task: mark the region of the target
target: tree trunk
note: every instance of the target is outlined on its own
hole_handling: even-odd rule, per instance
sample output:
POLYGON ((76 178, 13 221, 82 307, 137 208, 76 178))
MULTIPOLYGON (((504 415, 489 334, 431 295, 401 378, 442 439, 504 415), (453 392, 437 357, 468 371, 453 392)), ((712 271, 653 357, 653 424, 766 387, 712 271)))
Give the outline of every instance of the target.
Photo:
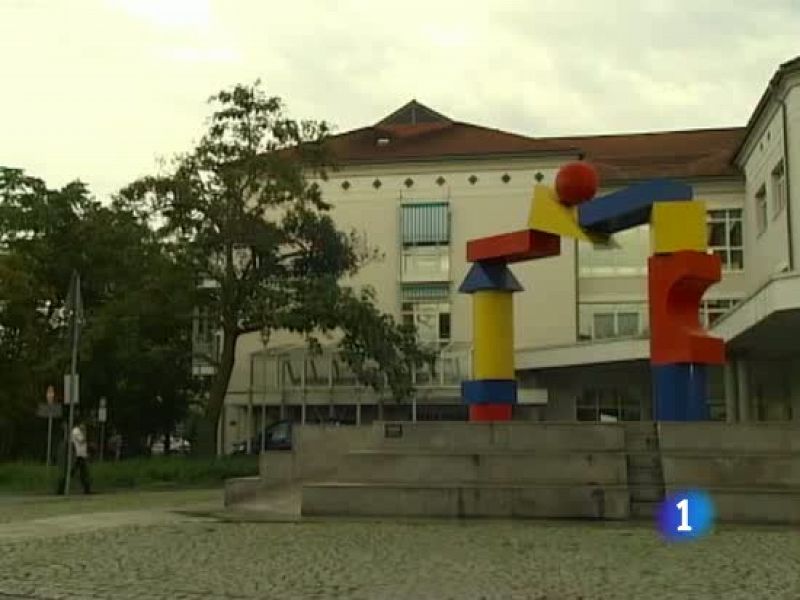
POLYGON ((225 327, 223 335, 223 346, 218 367, 211 386, 208 402, 205 411, 205 432, 200 432, 201 444, 199 450, 202 455, 211 456, 216 452, 217 442, 218 425, 235 360, 235 348, 238 335, 236 328, 225 327))

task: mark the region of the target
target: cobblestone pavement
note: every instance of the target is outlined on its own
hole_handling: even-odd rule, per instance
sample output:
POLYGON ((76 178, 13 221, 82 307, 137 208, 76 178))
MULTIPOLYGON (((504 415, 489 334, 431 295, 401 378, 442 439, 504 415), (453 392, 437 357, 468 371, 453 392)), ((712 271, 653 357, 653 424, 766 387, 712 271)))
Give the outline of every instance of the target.
POLYGON ((348 598, 378 600, 411 599, 534 599, 538 600, 651 599, 800 599, 800 531, 780 528, 724 527, 705 540, 679 545, 666 545, 645 525, 547 522, 439 521, 420 522, 320 521, 296 523, 257 523, 218 520, 172 513, 156 507, 147 510, 151 522, 124 510, 102 528, 88 526, 46 536, 34 534, 37 528, 52 526, 53 519, 28 522, 30 535, 2 536, 20 522, 0 526, 0 599, 141 599, 348 598))

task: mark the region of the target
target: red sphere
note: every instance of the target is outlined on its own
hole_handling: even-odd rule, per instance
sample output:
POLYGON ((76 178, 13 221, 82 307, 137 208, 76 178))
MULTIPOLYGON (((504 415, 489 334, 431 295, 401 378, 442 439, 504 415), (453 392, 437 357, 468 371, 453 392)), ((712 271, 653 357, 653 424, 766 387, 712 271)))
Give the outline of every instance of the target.
POLYGON ((576 205, 591 199, 595 196, 599 185, 599 176, 594 167, 589 162, 577 161, 566 164, 559 169, 555 182, 555 189, 561 203, 569 206, 576 205))

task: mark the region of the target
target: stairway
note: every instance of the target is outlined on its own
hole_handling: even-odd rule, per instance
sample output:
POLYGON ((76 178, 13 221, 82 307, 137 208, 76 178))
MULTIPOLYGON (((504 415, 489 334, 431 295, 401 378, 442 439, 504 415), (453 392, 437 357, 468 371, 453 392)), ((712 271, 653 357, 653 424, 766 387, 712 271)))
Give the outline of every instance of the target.
POLYGON ((485 423, 421 422, 417 423, 375 423, 372 443, 345 454, 334 479, 304 483, 302 498, 302 514, 306 516, 339 515, 366 516, 543 518, 548 517, 610 519, 629 519, 630 501, 626 482, 627 474, 624 432, 618 424, 545 423, 531 422, 485 423))
POLYGON ((658 435, 655 422, 624 422, 627 472, 627 479, 630 492, 630 518, 649 519, 654 518, 659 504, 664 498, 665 491, 658 435))

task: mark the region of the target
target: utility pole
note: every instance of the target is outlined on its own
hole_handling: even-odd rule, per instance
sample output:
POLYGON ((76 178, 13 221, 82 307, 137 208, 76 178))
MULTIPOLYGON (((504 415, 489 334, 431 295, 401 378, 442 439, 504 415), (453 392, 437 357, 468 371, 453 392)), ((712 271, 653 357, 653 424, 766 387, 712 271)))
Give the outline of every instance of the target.
POLYGON ((71 356, 71 366, 69 384, 70 395, 67 437, 67 456, 64 494, 69 496, 73 456, 72 432, 74 425, 74 408, 78 400, 77 367, 78 348, 80 331, 80 323, 83 316, 82 303, 80 288, 80 276, 77 271, 73 271, 67 301, 71 316, 72 349, 71 356))

